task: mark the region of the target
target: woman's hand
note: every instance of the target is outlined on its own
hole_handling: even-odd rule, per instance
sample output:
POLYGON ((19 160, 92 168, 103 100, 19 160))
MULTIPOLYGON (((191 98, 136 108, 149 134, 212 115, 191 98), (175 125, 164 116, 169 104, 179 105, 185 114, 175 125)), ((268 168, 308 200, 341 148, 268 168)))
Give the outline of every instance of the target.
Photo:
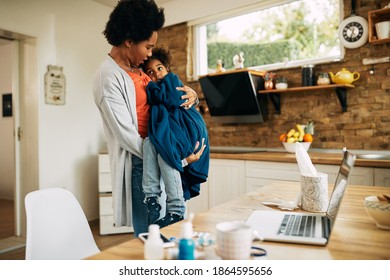
POLYGON ((199 102, 199 100, 196 92, 191 88, 187 86, 182 86, 184 87, 177 87, 176 89, 180 91, 184 91, 186 93, 180 97, 182 98, 180 99, 185 99, 185 102, 181 104, 181 106, 187 108, 185 109, 190 109, 195 103, 195 107, 199 102))
POLYGON ((188 164, 198 161, 202 155, 204 150, 206 146, 204 143, 205 141, 204 137, 202 140, 202 145, 201 149, 197 152, 195 152, 199 147, 199 142, 198 140, 195 146, 194 152, 194 153, 190 155, 186 158, 186 160, 188 164))

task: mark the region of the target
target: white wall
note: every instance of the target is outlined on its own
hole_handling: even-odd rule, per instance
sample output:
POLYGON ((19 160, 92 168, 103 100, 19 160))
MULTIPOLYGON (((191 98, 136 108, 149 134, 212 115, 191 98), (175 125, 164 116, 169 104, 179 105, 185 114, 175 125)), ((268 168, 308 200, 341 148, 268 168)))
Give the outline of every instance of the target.
POLYGON ((13 200, 14 198, 14 182, 15 170, 14 166, 15 162, 14 151, 14 140, 13 135, 14 117, 2 117, 2 95, 5 93, 12 93, 12 45, 10 41, 2 40, 0 39, 0 110, 0 198, 4 199, 13 200))
POLYGON ((37 38, 38 51, 39 121, 39 188, 58 186, 66 188, 73 192, 80 202, 88 218, 93 219, 98 218, 98 166, 97 162, 99 151, 105 147, 101 119, 92 98, 92 83, 96 69, 109 50, 109 46, 106 42, 102 32, 109 15, 111 8, 92 1, 66 0, 15 0, 11 1, 0 0, 0 29, 19 33, 37 38), (66 78, 66 104, 61 106, 44 104, 44 76, 48 65, 58 65, 63 67, 66 78))

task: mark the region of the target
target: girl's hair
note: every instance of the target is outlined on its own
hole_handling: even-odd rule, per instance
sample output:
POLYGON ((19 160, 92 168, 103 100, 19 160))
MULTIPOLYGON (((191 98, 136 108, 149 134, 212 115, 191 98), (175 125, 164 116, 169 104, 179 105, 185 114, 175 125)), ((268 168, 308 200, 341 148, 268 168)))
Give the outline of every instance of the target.
POLYGON ((169 50, 167 50, 162 47, 157 47, 153 49, 152 54, 141 66, 144 71, 146 71, 146 68, 149 62, 150 61, 156 59, 160 61, 167 69, 168 72, 170 72, 171 63, 172 61, 172 57, 169 50))
POLYGON ((154 32, 157 31, 163 27, 165 21, 165 17, 163 8, 158 8, 156 4, 153 0, 120 0, 111 13, 103 33, 110 45, 119 46, 126 40, 130 40, 136 43, 149 39, 154 32))

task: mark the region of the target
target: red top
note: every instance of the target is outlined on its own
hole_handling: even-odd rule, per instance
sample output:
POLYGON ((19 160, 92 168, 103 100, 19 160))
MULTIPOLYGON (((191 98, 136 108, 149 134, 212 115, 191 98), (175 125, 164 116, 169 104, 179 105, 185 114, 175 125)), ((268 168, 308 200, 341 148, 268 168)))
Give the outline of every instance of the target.
POLYGON ((150 107, 147 101, 147 97, 146 88, 147 84, 152 80, 142 71, 140 71, 141 74, 129 71, 127 72, 133 81, 135 86, 136 96, 136 110, 138 121, 138 131, 142 138, 146 138, 148 135, 148 123, 150 115, 149 109, 150 107))

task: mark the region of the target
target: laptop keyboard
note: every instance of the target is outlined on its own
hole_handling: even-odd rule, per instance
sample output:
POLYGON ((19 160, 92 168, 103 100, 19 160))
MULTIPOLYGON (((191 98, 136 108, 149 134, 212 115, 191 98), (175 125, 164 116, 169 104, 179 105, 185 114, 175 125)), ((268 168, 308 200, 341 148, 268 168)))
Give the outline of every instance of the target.
POLYGON ((278 231, 278 234, 283 234, 289 236, 295 236, 312 237, 315 235, 316 221, 315 217, 311 216, 304 216, 298 215, 286 214, 284 217, 280 227, 278 231))

